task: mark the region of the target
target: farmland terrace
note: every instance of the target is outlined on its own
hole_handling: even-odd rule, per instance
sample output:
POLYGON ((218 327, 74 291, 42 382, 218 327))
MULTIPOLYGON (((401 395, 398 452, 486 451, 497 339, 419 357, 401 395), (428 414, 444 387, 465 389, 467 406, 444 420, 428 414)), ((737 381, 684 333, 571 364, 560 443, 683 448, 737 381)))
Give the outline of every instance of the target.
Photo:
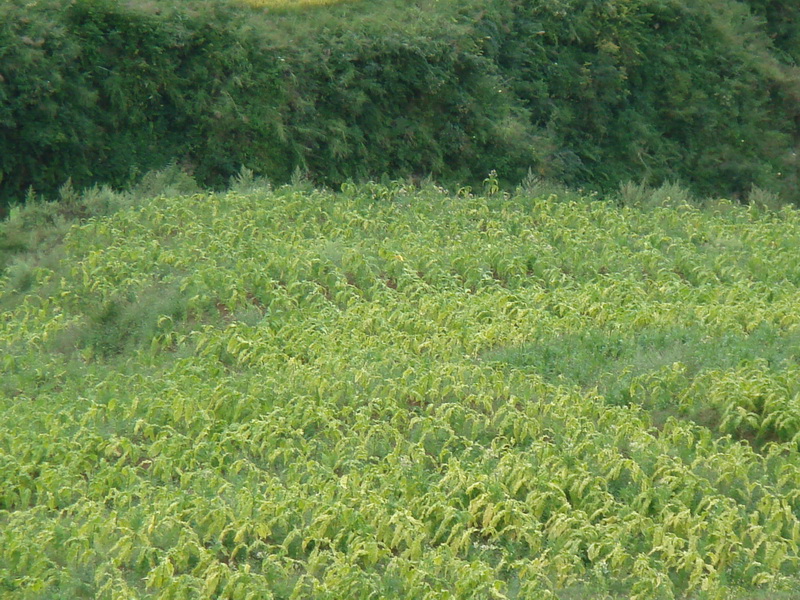
POLYGON ((796 599, 800 534, 800 262, 800 213, 718 201, 691 205, 673 186, 613 201, 541 187, 535 180, 509 195, 490 176, 480 192, 395 183, 346 185, 341 192, 322 191, 302 182, 274 189, 245 172, 227 193, 167 193, 142 200, 100 189, 70 200, 73 210, 89 206, 97 216, 67 223, 64 205, 16 207, 1 229, 5 240, 35 232, 39 242, 6 258, 0 288, 0 595, 17 599, 94 598, 439 598, 796 599))

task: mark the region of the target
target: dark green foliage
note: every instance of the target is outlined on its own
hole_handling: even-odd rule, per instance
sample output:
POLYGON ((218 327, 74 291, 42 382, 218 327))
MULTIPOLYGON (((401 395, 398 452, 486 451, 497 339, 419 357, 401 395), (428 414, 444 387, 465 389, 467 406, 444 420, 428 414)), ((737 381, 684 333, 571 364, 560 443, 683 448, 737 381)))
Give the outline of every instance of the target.
POLYGON ((13 0, 0 8, 0 189, 0 201, 17 199, 29 185, 50 196, 69 176, 77 187, 100 181, 117 186, 127 185, 140 172, 164 166, 170 159, 178 159, 204 183, 217 184, 227 179, 232 171, 253 161, 270 166, 270 171, 289 171, 277 134, 281 120, 273 108, 279 104, 280 88, 274 56, 259 51, 229 11, 208 9, 199 17, 189 12, 162 14, 104 0, 53 1, 31 5, 13 0))
POLYGON ((764 19, 766 32, 773 41, 774 46, 782 60, 795 66, 800 65, 800 29, 797 25, 800 21, 800 5, 782 0, 746 0, 745 4, 749 6, 753 14, 764 19))
POLYGON ((412 37, 395 32, 384 35, 367 36, 347 31, 340 31, 323 40, 316 47, 299 49, 292 58, 293 68, 299 70, 290 80, 299 86, 290 93, 291 135, 301 147, 305 164, 315 176, 328 183, 339 183, 351 177, 365 177, 383 174, 429 175, 448 180, 470 180, 498 165, 509 175, 534 161, 533 144, 525 117, 501 91, 502 79, 495 63, 483 56, 472 39, 457 40, 423 34, 412 37))
POLYGON ((204 185, 221 186, 243 166, 281 183, 299 169, 317 182, 335 185, 352 178, 432 176, 443 182, 479 183, 493 168, 507 181, 519 181, 527 173, 571 184, 614 191, 622 181, 683 181, 699 193, 745 197, 753 186, 797 201, 800 87, 797 8, 773 0, 691 2, 687 0, 538 0, 447 2, 359 2, 318 9, 268 11, 212 0, 174 4, 164 1, 50 0, 34 3, 11 0, 0 5, 0 207, 23 198, 29 185, 49 197, 70 177, 77 188, 99 182, 125 187, 145 172, 173 161, 204 185))
POLYGON ((574 184, 589 181, 604 187, 629 179, 643 179, 659 183, 674 177, 687 181, 700 193, 741 193, 754 185, 794 192, 797 163, 792 154, 795 108, 775 100, 788 93, 797 80, 775 57, 764 30, 740 2, 702 2, 651 0, 592 2, 564 0, 547 2, 520 1, 514 4, 513 25, 499 52, 499 60, 514 76, 515 91, 528 107, 536 123, 551 133, 552 154, 540 167, 542 175, 554 175, 574 184))

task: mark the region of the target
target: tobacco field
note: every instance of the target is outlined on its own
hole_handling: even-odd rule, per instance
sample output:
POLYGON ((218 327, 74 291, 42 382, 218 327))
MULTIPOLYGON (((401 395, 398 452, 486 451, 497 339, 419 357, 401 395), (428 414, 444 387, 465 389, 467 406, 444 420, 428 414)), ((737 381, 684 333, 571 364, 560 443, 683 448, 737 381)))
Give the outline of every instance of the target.
POLYGON ((73 226, 51 259, 32 264, 10 263, 0 279, 0 597, 19 599, 384 599, 796 599, 800 585, 800 212, 790 207, 772 211, 721 201, 700 207, 668 199, 659 206, 627 207, 597 197, 500 190, 490 176, 485 190, 450 193, 431 185, 416 188, 398 183, 350 185, 335 193, 300 184, 275 188, 245 183, 225 193, 159 197, 73 226))

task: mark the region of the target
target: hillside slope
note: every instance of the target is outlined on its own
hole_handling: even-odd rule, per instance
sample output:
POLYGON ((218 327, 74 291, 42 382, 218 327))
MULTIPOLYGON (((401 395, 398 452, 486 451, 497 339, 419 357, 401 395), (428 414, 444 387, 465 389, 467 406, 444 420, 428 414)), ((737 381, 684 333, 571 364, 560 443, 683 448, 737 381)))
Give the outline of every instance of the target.
POLYGON ((485 196, 391 185, 347 186, 340 195, 297 186, 272 190, 245 182, 229 194, 162 197, 74 227, 49 262, 11 263, 0 284, 0 595, 18 598, 464 598, 795 598, 800 538, 800 267, 795 259, 800 237, 800 212, 763 213, 722 202, 701 210, 667 197, 660 208, 619 208, 601 200, 522 191, 509 199, 489 179, 485 196))

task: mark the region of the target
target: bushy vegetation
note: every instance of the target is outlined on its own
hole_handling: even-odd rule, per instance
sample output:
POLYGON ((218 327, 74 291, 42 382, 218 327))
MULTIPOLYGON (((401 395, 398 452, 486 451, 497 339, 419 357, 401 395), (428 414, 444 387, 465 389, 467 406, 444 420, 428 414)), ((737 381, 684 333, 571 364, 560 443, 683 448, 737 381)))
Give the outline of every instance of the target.
POLYGON ((798 181, 798 9, 779 1, 614 0, 588 3, 575 0, 382 1, 302 3, 204 0, 190 2, 86 0, 10 0, 0 5, 0 204, 23 200, 29 186, 51 197, 69 177, 77 189, 97 182, 124 187, 148 170, 175 161, 204 185, 220 186, 243 165, 277 182, 286 182, 297 169, 325 185, 387 174, 394 178, 431 176, 444 183, 475 183, 495 168, 506 181, 520 181, 528 171, 573 185, 615 190, 620 182, 681 180, 701 194, 746 195, 754 185, 796 201, 798 181))
POLYGON ((578 0, 561 0, 546 2, 514 2, 513 25, 498 52, 498 60, 513 77, 511 85, 528 108, 535 123, 548 132, 551 151, 538 165, 541 173, 577 183, 588 181, 616 184, 627 179, 660 181, 683 178, 704 195, 740 193, 755 185, 796 193, 798 183, 797 128, 798 73, 793 58, 775 51, 764 26, 752 17, 743 3, 724 0, 693 2, 639 0, 620 2, 585 2, 578 0))
POLYGON ((209 184, 255 157, 277 176, 289 168, 277 131, 281 120, 275 108, 281 95, 277 62, 270 53, 262 54, 230 11, 210 4, 198 15, 189 10, 163 12, 157 7, 98 0, 81 0, 77 2, 9 2, 0 7, 0 70, 4 79, 0 107, 0 171, 5 199, 17 197, 28 185, 51 196, 68 178, 78 187, 97 181, 123 187, 146 171, 177 158, 201 180, 209 184))
POLYGON ((175 194, 192 184, 172 171, 148 177, 136 194, 96 189, 82 196, 65 189, 61 202, 16 207, 0 233, 18 244, 5 250, 0 294, 0 595, 18 598, 424 598, 787 599, 796 597, 800 551, 800 319, 799 212, 719 201, 699 208, 676 186, 624 188, 616 202, 543 188, 533 179, 509 197, 491 176, 480 193, 391 184, 345 185, 341 193, 318 191, 303 182, 273 190, 243 170, 228 194, 175 194), (73 213, 106 213, 70 224, 73 213), (172 192, 143 200, 158 187, 172 192))

